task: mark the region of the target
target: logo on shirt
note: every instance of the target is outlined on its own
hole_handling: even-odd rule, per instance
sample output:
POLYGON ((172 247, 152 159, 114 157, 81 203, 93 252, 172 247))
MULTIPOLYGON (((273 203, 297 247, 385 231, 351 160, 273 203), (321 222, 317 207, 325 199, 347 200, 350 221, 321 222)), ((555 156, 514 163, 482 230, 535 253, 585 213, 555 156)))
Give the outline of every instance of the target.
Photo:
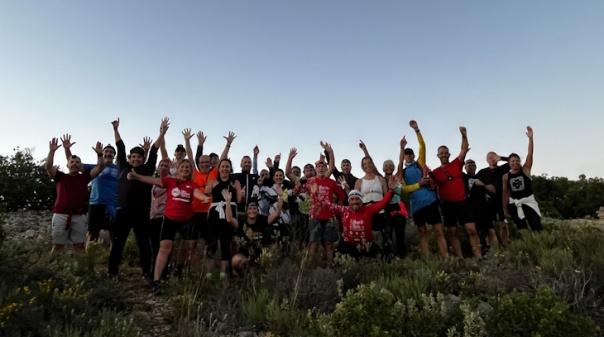
POLYGON ((511 190, 515 192, 519 191, 523 191, 525 189, 525 185, 524 180, 522 176, 518 176, 520 177, 516 177, 509 180, 511 188, 511 190))

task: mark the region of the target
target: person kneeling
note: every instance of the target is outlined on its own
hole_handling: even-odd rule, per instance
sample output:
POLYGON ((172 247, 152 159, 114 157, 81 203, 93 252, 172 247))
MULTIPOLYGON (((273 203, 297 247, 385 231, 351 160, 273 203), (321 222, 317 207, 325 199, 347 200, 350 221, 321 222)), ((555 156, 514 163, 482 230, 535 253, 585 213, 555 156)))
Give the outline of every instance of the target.
POLYGON ((342 217, 343 235, 343 239, 338 246, 338 253, 350 255, 359 260, 362 256, 369 257, 374 257, 378 255, 379 251, 379 247, 373 243, 372 224, 372 218, 389 203, 392 198, 397 187, 397 182, 393 175, 389 180, 388 184, 389 190, 382 200, 372 204, 363 205, 361 192, 357 190, 351 190, 348 195, 348 206, 337 205, 327 199, 318 197, 318 187, 315 183, 311 187, 311 194, 312 198, 319 201, 322 207, 324 207, 334 214, 342 217))

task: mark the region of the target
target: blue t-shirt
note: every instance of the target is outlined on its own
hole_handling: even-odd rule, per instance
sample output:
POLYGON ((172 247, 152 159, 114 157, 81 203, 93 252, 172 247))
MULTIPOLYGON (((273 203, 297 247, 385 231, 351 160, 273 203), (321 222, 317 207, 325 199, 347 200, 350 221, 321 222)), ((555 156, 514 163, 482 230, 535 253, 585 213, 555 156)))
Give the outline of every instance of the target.
MULTIPOLYGON (((89 204, 94 205, 115 205, 117 201, 118 181, 118 177, 119 171, 117 165, 113 164, 108 164, 103 170, 91 183, 91 191, 89 204)), ((97 165, 85 164, 84 167, 87 172, 97 165)))
MULTIPOLYGON (((412 212, 416 212, 428 206, 436 201, 437 199, 435 191, 428 188, 422 185, 419 189, 414 191, 410 193, 410 204, 412 212)), ((404 178, 405 182, 409 185, 414 184, 418 182, 422 179, 423 175, 423 169, 418 166, 417 162, 413 162, 413 163, 407 166, 404 171, 404 178)))

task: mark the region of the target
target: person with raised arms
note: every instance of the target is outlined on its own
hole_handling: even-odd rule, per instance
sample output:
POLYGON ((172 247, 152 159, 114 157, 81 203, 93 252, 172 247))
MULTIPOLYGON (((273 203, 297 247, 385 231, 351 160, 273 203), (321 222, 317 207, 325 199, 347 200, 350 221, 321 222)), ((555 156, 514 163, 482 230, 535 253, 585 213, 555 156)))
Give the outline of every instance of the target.
POLYGON ((110 277, 115 277, 119 272, 119 266, 123 257, 123 251, 130 232, 134 230, 139 252, 142 274, 146 281, 152 281, 151 269, 152 255, 150 241, 150 222, 151 186, 136 180, 130 180, 126 177, 133 169, 138 175, 151 176, 155 173, 158 152, 169 126, 169 118, 163 118, 161 123, 159 136, 149 151, 146 163, 145 160, 145 149, 139 145, 131 149, 127 157, 126 148, 119 131, 120 120, 118 119, 112 122, 117 150, 117 163, 119 170, 119 178, 115 236, 114 243, 110 252, 108 264, 108 273, 110 277))
MULTIPOLYGON (((80 157, 73 155, 69 158, 67 165, 68 171, 67 175, 60 171, 54 166, 54 154, 61 146, 57 138, 53 138, 49 143, 49 152, 45 164, 45 168, 50 178, 56 182, 57 197, 52 210, 53 215, 51 225, 53 246, 50 255, 55 256, 62 251, 67 243, 72 243, 77 256, 84 256, 87 227, 87 221, 86 216, 88 204, 88 183, 100 174, 104 170, 103 147, 99 141, 93 149, 98 155, 97 165, 90 170, 85 170, 80 174, 82 166, 80 157)), ((71 137, 67 134, 63 139, 71 137)))

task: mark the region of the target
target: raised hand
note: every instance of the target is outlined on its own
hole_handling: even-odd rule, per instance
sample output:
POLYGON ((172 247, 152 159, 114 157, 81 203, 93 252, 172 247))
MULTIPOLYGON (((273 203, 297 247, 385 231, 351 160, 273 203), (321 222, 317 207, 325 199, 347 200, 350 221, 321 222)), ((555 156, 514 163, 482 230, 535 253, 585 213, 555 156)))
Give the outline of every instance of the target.
POLYGON ((224 199, 227 204, 231 202, 232 196, 231 191, 230 193, 228 189, 223 189, 221 193, 224 199))
POLYGON ((342 175, 340 175, 338 179, 338 181, 340 185, 343 189, 346 189, 347 183, 345 177, 342 175))
POLYGON ((533 131, 532 127, 528 126, 527 125, 527 130, 526 134, 530 140, 531 139, 533 138, 533 131))
POLYGON ((258 156, 258 155, 260 151, 259 152, 259 148, 257 145, 253 148, 253 152, 254 156, 258 156))
POLYGON ((467 136, 467 132, 466 127, 462 126, 460 126, 459 129, 461 134, 465 136, 466 134, 467 136))
POLYGON ((114 131, 117 131, 120 123, 120 119, 118 117, 118 119, 111 122, 114 131))
POLYGON ((418 123, 414 120, 412 120, 409 122, 409 126, 415 130, 416 132, 419 131, 418 123))
POLYGON ((92 149, 98 154, 96 155, 102 156, 103 154, 103 145, 99 142, 97 142, 95 147, 92 147, 92 149))
POLYGON ((391 192, 395 192, 397 187, 398 187, 399 182, 396 176, 390 176, 389 178, 388 185, 389 189, 391 192))
POLYGON ((138 144, 146 151, 144 152, 148 152, 150 148, 152 143, 152 139, 151 138, 146 136, 143 140, 143 144, 138 144))
POLYGON ((359 147, 364 151, 368 150, 367 149, 365 143, 361 140, 359 140, 359 147))
POLYGON ((293 158, 292 159, 297 155, 297 149, 294 147, 295 148, 291 148, 289 154, 289 158, 293 158))
POLYGON ((160 131, 161 134, 165 135, 165 134, 169 128, 169 118, 166 117, 161 120, 160 131))
POLYGON ((197 133, 198 143, 202 147, 205 142, 207 138, 202 131, 200 131, 197 133))
POLYGON ((320 144, 323 149, 328 152, 330 152, 332 149, 331 145, 329 143, 321 141, 320 144))
POLYGON ((193 135, 190 128, 185 128, 182 133, 184 137, 185 141, 186 141, 190 140, 193 136, 193 135))
POLYGON ((400 142, 400 146, 401 148, 405 148, 407 144, 407 141, 405 136, 404 135, 400 142))
POLYGON ((268 168, 272 168, 273 166, 273 162, 271 158, 269 157, 267 157, 266 164, 266 165, 268 168))
POLYGON ((55 151, 62 146, 59 144, 59 140, 56 138, 52 138, 52 139, 49 143, 49 147, 50 151, 55 151))
POLYGON ((236 137, 235 133, 231 131, 229 131, 228 136, 224 136, 227 142, 227 146, 229 146, 231 145, 233 141, 236 137))
POLYGON ((65 150, 67 150, 71 148, 71 146, 75 145, 75 142, 72 143, 71 140, 71 135, 67 134, 66 134, 61 137, 62 146, 63 146, 65 150))
POLYGON ((280 153, 276 155, 273 161, 275 162, 279 162, 281 158, 281 153, 280 153))

